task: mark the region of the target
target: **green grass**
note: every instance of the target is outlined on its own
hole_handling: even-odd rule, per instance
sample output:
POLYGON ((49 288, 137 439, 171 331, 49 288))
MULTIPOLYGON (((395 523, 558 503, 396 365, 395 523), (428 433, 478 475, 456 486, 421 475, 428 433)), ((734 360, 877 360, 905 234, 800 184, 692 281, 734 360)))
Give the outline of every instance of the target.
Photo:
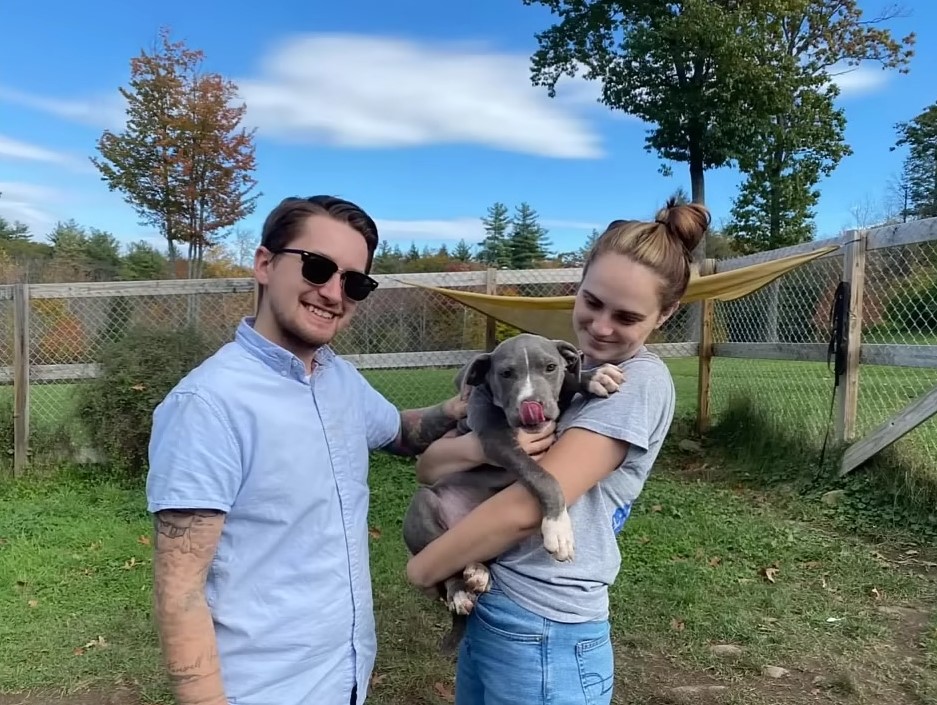
MULTIPOLYGON (((713 374, 713 403, 719 422, 700 452, 667 451, 621 537, 622 572, 611 598, 618 663, 619 704, 664 703, 669 686, 713 682, 730 685, 732 702, 803 702, 815 690, 814 677, 825 678, 824 694, 836 702, 937 705, 937 626, 930 615, 937 592, 925 545, 937 540, 937 475, 931 465, 908 464, 916 448, 937 448, 937 428, 931 422, 873 466, 840 482, 815 467, 832 391, 831 373, 823 364, 716 359, 713 374), (742 656, 732 663, 710 653, 714 642, 742 646, 742 656), (778 684, 757 675, 765 664, 784 666, 794 674, 778 684), (832 488, 846 492, 833 507, 820 500, 832 488), (883 615, 881 608, 911 604, 912 611, 883 615)), ((149 524, 141 487, 127 487, 105 477, 65 473, 0 485, 0 693, 31 689, 74 690, 126 681, 152 702, 168 702, 151 617, 149 524)), ((437 703, 452 683, 452 665, 438 656, 436 645, 448 622, 440 607, 419 596, 401 580, 406 557, 399 526, 414 483, 410 464, 376 455, 372 469, 372 567, 381 648, 371 703, 437 703)), ((365 375, 396 404, 411 407, 429 405, 452 393, 452 369, 369 371, 365 375)), ((40 385, 32 389, 34 453, 50 448, 63 433, 77 437, 72 385, 40 385)), ((897 407, 936 382, 935 372, 866 367, 862 368, 862 400, 890 399, 897 407)), ((692 417, 696 409, 697 359, 668 360, 677 390, 678 418, 692 417)), ((685 435, 686 423, 677 421, 671 447, 685 435)))
MULTIPOLYGON (((720 454, 701 455, 671 450, 665 455, 621 536, 622 572, 612 594, 612 617, 618 660, 618 703, 660 703, 669 686, 717 681, 746 696, 737 702, 804 702, 817 675, 839 684, 845 694, 830 691, 835 702, 937 703, 937 680, 925 665, 937 666, 937 625, 925 623, 937 595, 937 583, 923 570, 926 547, 909 564, 899 562, 911 546, 883 533, 875 543, 865 543, 840 522, 837 512, 813 509, 813 500, 740 488, 733 475, 739 468, 723 467, 720 454), (905 623, 880 611, 893 606, 913 606, 912 616, 925 625, 912 635, 905 623), (783 666, 794 674, 779 689, 757 675, 765 664, 783 666), (709 646, 720 642, 741 646, 742 658, 731 663, 710 653, 709 646), (889 694, 894 687, 911 694, 906 701, 889 694)), ((30 689, 79 690, 86 687, 109 688, 118 680, 131 684, 147 701, 168 703, 151 617, 149 526, 142 489, 66 472, 56 477, 0 485, 0 693, 30 689)), ((372 466, 371 559, 380 650, 371 704, 436 703, 452 684, 453 665, 439 656, 435 646, 449 623, 441 607, 417 594, 402 578, 406 555, 400 536, 402 516, 414 484, 411 464, 377 455, 372 466)))

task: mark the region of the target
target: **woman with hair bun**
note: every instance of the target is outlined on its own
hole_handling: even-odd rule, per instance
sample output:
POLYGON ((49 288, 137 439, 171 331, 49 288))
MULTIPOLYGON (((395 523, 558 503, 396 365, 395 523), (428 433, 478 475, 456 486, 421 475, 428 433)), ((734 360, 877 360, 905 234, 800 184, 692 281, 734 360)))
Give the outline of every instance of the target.
MULTIPOLYGON (((667 365, 646 347, 647 338, 673 315, 688 285, 692 253, 710 225, 710 212, 701 204, 675 205, 671 200, 652 222, 616 220, 607 227, 589 252, 571 316, 586 369, 606 363, 616 364, 626 377, 619 390, 605 399, 577 397, 555 426, 537 435, 518 430, 518 443, 559 481, 566 499, 575 537, 575 557, 560 563, 544 550, 539 532, 542 516, 536 498, 518 482, 485 502, 407 563, 408 580, 427 589, 472 563, 490 562, 490 573, 467 575, 480 592, 470 615, 458 657, 455 705, 572 704, 606 705, 611 702, 614 674, 607 592, 617 577, 621 561, 617 538, 655 462, 675 413, 675 389, 667 365)), ((489 462, 476 435, 471 434, 435 441, 418 460, 417 474, 424 483, 489 462)))

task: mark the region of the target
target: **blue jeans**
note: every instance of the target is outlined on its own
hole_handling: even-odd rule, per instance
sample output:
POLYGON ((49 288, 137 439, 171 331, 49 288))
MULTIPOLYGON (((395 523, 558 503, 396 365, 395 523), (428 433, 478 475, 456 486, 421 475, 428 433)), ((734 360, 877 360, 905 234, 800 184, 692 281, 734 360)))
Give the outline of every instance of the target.
POLYGON ((578 623, 563 623, 546 619, 523 608, 507 596, 495 583, 490 590, 479 598, 470 616, 459 654, 456 674, 455 705, 607 705, 611 703, 614 675, 614 659, 610 636, 610 626, 607 620, 578 623))

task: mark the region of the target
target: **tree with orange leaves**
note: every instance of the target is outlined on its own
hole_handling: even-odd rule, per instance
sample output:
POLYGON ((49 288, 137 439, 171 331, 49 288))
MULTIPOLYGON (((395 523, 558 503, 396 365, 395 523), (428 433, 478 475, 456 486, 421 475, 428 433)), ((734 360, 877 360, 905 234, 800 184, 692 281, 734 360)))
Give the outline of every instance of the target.
POLYGON ((167 241, 173 271, 179 243, 187 244, 188 278, 202 277, 204 251, 222 239, 237 222, 253 212, 259 194, 250 195, 257 183, 252 174, 256 167, 253 141, 254 131, 240 126, 247 106, 235 104, 238 86, 216 73, 201 71, 204 52, 187 48, 182 41, 171 41, 168 28, 159 32, 159 45, 150 52, 144 51, 130 61, 130 85, 119 89, 126 102, 127 123, 121 132, 104 131, 96 145, 101 158, 91 157, 111 191, 119 191, 142 219, 142 223, 156 227, 167 241))

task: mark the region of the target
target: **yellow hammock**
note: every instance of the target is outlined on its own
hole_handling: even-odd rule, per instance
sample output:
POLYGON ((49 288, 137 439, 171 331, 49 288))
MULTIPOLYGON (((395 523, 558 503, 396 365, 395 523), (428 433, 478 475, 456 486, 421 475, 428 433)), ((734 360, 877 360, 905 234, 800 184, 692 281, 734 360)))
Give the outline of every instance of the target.
MULTIPOLYGON (((485 315, 524 331, 577 343, 571 324, 571 314, 575 296, 524 297, 492 295, 424 285, 409 281, 397 280, 402 283, 430 290, 450 298, 485 315)), ((805 254, 792 256, 707 276, 692 275, 686 292, 680 301, 685 304, 707 299, 730 301, 754 292, 794 269, 836 250, 839 246, 833 245, 805 254)))

